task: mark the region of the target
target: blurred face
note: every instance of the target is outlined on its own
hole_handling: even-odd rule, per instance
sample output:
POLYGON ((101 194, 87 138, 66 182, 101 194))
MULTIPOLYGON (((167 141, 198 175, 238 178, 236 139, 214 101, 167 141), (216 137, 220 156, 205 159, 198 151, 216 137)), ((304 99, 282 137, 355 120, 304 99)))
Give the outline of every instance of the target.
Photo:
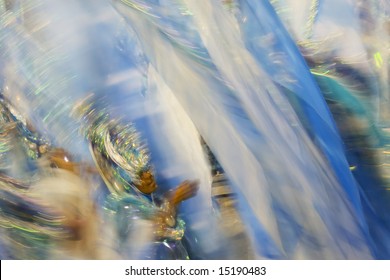
POLYGON ((70 155, 64 150, 58 148, 51 152, 51 154, 49 156, 50 160, 53 165, 54 166, 58 168, 67 170, 73 172, 77 171, 76 170, 76 166, 74 162, 72 162, 70 155))
POLYGON ((144 194, 149 194, 153 192, 157 189, 157 186, 154 177, 151 172, 152 171, 144 171, 140 176, 140 183, 135 186, 144 194))

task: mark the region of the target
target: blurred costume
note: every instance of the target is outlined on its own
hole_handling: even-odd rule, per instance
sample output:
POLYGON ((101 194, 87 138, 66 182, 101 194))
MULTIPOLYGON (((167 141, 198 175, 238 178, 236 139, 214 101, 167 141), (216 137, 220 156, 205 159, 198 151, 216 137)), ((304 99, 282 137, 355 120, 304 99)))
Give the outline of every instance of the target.
MULTIPOLYGON (((154 0, 66 1, 33 0, 29 1, 1 1, 0 35, 5 44, 0 45, 1 85, 4 96, 34 122, 35 130, 45 135, 50 146, 45 155, 47 171, 54 171, 62 189, 44 197, 58 206, 47 210, 62 213, 62 203, 71 205, 80 199, 84 202, 76 205, 93 218, 90 224, 76 214, 61 221, 63 229, 71 235, 63 240, 82 240, 87 243, 55 242, 68 258, 102 258, 105 252, 111 258, 144 259, 217 259, 234 257, 280 259, 368 259, 389 257, 388 223, 385 216, 374 213, 388 202, 387 196, 371 195, 370 188, 385 184, 373 163, 379 165, 371 148, 387 148, 387 136, 380 128, 380 123, 371 124, 376 118, 375 91, 361 100, 339 82, 338 77, 352 77, 367 91, 374 89, 382 92, 386 87, 372 87, 372 80, 361 78, 358 71, 344 68, 342 63, 333 69, 318 70, 318 56, 311 65, 307 46, 299 39, 312 40, 316 21, 321 15, 321 1, 303 1, 311 16, 304 19, 303 32, 290 31, 296 40, 290 36, 281 19, 289 22, 277 8, 291 3, 287 1, 154 0), (101 220, 108 224, 100 238, 84 241, 83 232, 99 232, 101 220), (108 188, 91 187, 95 176, 108 188), (92 244, 100 244, 98 252, 79 248, 92 248, 92 244), (62 191, 71 197, 59 203, 62 191), (326 70, 335 70, 335 78, 326 70)), ((42 177, 37 182, 37 195, 41 196, 49 181, 42 177)), ((346 1, 328 1, 325 6, 339 5, 350 15, 346 1)), ((21 136, 1 133, 3 145, 21 136)), ((35 157, 41 157, 40 146, 41 141, 35 145, 35 157)), ((19 208, 15 221, 23 218, 23 209, 19 208)), ((336 53, 345 53, 349 46, 344 45, 336 53)), ((356 30, 348 34, 359 39, 356 30)), ((334 46, 323 41, 323 48, 334 46)), ((6 178, 7 185, 15 179, 6 178)), ((58 253, 46 256, 62 256, 58 253)))

